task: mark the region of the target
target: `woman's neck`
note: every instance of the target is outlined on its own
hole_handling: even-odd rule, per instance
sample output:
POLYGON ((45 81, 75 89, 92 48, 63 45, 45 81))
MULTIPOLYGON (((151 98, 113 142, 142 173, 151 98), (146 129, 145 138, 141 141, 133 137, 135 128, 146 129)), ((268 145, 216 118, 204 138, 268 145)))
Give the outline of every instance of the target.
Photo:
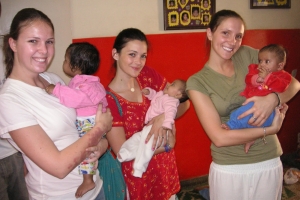
POLYGON ((142 102, 142 98, 141 91, 140 87, 136 78, 125 75, 121 75, 117 73, 116 75, 109 85, 109 89, 110 88, 115 92, 124 98, 130 101, 135 102, 142 102))
POLYGON ((208 63, 208 66, 215 71, 225 76, 231 77, 235 72, 234 73, 234 68, 233 63, 231 59, 225 59, 221 58, 218 56, 213 56, 211 55, 207 63, 208 63))
POLYGON ((16 68, 14 68, 11 73, 9 77, 7 78, 9 78, 21 81, 27 84, 44 89, 46 85, 48 85, 47 81, 42 78, 38 73, 28 73, 28 71, 16 70, 16 68))

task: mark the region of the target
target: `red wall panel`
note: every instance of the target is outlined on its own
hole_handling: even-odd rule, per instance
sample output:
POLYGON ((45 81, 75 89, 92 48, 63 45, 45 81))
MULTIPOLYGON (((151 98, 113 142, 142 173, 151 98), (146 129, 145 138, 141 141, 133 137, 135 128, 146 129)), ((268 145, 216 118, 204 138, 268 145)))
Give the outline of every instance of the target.
MULTIPOLYGON (((187 79, 191 75, 200 70, 207 60, 209 49, 206 39, 206 32, 199 33, 186 33, 149 35, 147 36, 150 43, 150 47, 146 64, 154 68, 166 77, 170 82, 177 78, 187 79)), ((183 180, 207 174, 211 160, 210 149, 210 142, 197 119, 193 106, 191 107, 184 116, 176 120, 177 136, 177 141, 175 149, 180 179, 183 180)), ((294 68, 299 70, 296 78, 300 80, 300 69, 299 65, 300 61, 299 51, 300 41, 300 29, 294 30, 252 30, 246 31, 243 44, 249 45, 255 48, 260 48, 266 44, 275 43, 282 44, 288 51, 288 55, 286 71, 291 72, 294 68)), ((300 96, 298 93, 289 103, 289 110, 282 128, 278 135, 284 151, 286 153, 296 150, 297 146, 297 133, 300 132, 300 125, 299 121, 300 117, 300 96)), ((111 51, 115 37, 104 37, 100 38, 90 38, 74 39, 73 42, 87 41, 95 45, 100 50, 101 60, 100 68, 96 74, 100 77, 101 81, 104 85, 108 84, 113 76, 111 51)))

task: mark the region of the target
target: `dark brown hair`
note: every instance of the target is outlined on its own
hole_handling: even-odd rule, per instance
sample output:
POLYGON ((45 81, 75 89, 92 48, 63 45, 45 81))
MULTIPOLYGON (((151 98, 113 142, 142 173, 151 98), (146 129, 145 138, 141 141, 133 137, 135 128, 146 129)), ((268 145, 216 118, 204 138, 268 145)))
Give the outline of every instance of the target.
POLYGON ((77 69, 81 71, 81 73, 87 75, 91 75, 95 73, 98 70, 100 62, 100 57, 99 52, 95 46, 87 42, 81 42, 79 43, 74 43, 70 44, 66 51, 66 55, 68 55, 70 59, 70 67, 72 71, 77 69))
MULTIPOLYGON (((123 30, 117 35, 117 36, 114 43, 113 48, 116 49, 117 53, 120 53, 122 49, 126 46, 127 43, 134 40, 138 40, 144 42, 146 42, 148 48, 148 41, 144 33, 138 29, 134 28, 128 28, 123 30)), ((114 67, 117 68, 116 61, 114 63, 114 67)))

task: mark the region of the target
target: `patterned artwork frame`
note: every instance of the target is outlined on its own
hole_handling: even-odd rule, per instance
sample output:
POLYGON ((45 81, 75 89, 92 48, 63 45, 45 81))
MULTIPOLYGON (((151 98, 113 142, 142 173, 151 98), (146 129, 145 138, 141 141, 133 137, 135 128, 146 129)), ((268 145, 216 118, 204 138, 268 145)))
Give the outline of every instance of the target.
POLYGON ((207 28, 212 16, 215 12, 215 0, 163 0, 164 22, 164 30, 173 30, 196 29, 205 29, 207 28))
POLYGON ((291 0, 250 0, 250 8, 253 9, 286 9, 291 8, 291 0))

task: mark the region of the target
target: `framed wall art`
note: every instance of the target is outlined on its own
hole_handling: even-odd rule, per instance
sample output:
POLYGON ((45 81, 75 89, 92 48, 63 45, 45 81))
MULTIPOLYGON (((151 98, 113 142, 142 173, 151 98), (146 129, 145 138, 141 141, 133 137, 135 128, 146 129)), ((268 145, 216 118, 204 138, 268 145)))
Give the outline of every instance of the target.
POLYGON ((291 0, 250 0, 250 8, 253 9, 270 9, 291 8, 291 0))
POLYGON ((164 30, 172 30, 193 29, 205 29, 207 28, 212 16, 215 12, 215 0, 163 0, 164 22, 164 30))

